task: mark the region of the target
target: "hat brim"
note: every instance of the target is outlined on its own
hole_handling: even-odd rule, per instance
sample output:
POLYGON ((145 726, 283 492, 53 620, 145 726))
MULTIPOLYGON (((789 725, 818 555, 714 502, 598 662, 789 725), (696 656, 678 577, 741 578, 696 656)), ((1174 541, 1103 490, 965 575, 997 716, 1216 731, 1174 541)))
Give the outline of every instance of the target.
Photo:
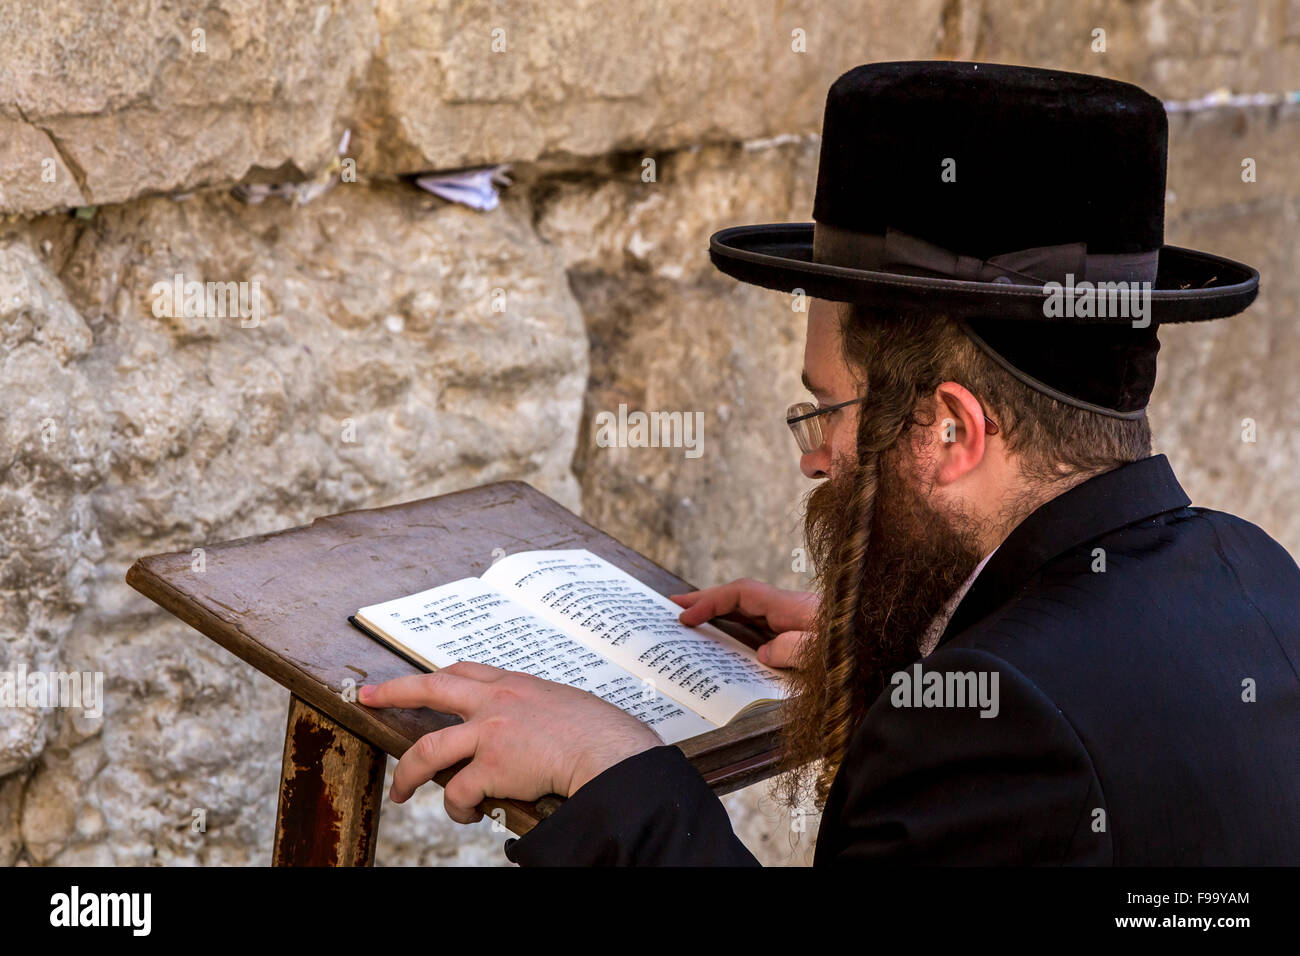
MULTIPOLYGON (((721 230, 710 236, 709 255, 716 269, 745 283, 790 293, 800 288, 808 297, 889 306, 905 309, 941 308, 964 316, 1046 321, 1044 305, 1049 294, 1042 286, 962 280, 851 268, 812 261, 814 222, 742 225, 721 230)), ((1188 322, 1227 317, 1243 312, 1257 296, 1259 273, 1248 265, 1208 253, 1167 245, 1160 248, 1158 274, 1151 290, 1149 320, 1164 323, 1188 322)), ((1129 316, 1107 316, 1058 320, 1085 323, 1131 323, 1129 316)))

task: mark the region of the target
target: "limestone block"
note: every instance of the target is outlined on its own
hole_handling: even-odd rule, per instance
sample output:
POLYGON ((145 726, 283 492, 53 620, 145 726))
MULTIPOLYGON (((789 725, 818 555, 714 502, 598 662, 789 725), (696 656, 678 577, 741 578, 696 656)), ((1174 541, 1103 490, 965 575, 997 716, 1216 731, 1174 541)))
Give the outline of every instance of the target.
POLYGON ((0 448, 1 666, 101 672, 107 698, 103 717, 19 707, 0 710, 0 780, 17 780, 25 766, 37 769, 23 790, 22 841, 32 862, 266 862, 274 817, 287 692, 128 589, 122 577, 135 557, 162 550, 195 550, 223 540, 307 522, 319 515, 431 495, 506 477, 523 478, 575 509, 581 497, 570 467, 588 370, 586 333, 557 252, 532 231, 528 209, 512 199, 488 215, 446 204, 411 187, 345 184, 306 207, 273 200, 252 208, 219 193, 177 202, 161 198, 104 208, 90 221, 67 218, 0 229, 0 448), (165 307, 177 273, 184 283, 245 283, 248 294, 225 317, 165 307), (194 831, 195 810, 203 810, 204 830, 194 831))

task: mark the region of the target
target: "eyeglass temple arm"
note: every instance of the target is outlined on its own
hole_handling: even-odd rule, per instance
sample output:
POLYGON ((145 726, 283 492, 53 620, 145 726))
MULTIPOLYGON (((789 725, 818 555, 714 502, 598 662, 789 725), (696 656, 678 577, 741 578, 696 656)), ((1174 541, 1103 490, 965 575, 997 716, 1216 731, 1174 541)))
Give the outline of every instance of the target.
POLYGON ((856 398, 833 405, 815 409, 815 410, 796 417, 786 419, 787 424, 793 424, 806 419, 816 417, 858 402, 863 401, 863 398, 856 398))
MULTIPOLYGON (((796 417, 786 419, 788 425, 792 425, 804 420, 822 415, 840 408, 862 401, 862 398, 857 398, 815 410, 796 417)), ((1001 428, 985 413, 984 418, 987 425, 986 433, 990 435, 997 435, 1001 428)))

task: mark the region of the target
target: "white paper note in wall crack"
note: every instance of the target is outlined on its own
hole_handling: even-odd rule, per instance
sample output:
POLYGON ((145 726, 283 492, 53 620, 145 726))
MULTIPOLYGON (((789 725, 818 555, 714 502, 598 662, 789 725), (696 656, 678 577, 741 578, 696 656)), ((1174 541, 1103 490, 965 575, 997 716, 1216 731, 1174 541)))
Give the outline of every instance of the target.
POLYGON ((496 186, 513 184, 506 174, 511 164, 502 164, 485 168, 424 175, 416 178, 415 182, 419 187, 444 199, 466 205, 480 211, 490 211, 499 204, 499 196, 496 186))

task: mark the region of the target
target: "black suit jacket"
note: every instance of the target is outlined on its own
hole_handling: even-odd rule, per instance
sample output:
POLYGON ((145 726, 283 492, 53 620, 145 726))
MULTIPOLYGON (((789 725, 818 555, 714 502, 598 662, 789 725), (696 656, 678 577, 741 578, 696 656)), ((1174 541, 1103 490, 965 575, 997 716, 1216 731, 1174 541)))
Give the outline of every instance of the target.
MULTIPOLYGON (((1155 456, 1092 478, 1041 506, 1008 535, 958 606, 934 652, 919 663, 947 683, 969 673, 997 679, 997 715, 975 706, 905 706, 892 688, 881 694, 856 730, 823 810, 814 863, 1211 865, 1300 863, 1300 570, 1284 549, 1255 525, 1223 513, 1192 507, 1163 456, 1155 456)), ((506 842, 506 855, 519 864, 757 864, 735 835, 722 805, 676 746, 664 745, 628 758, 596 777, 524 837, 506 842)))

